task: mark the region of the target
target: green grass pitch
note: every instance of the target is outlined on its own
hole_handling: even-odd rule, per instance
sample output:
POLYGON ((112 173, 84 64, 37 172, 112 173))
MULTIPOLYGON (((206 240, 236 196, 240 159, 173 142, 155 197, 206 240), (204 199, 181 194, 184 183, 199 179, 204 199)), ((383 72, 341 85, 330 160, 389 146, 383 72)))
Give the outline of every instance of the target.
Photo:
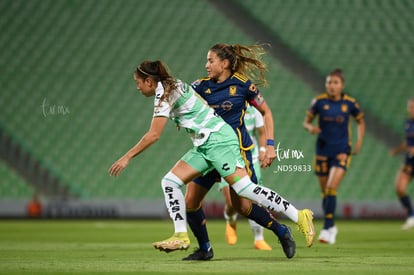
MULTIPOLYGON (((304 238, 289 221, 281 221, 291 225, 297 245, 296 257, 289 259, 285 257, 277 240, 269 231, 265 231, 265 238, 273 247, 273 251, 258 251, 253 248, 253 237, 246 219, 240 219, 238 226, 239 242, 234 246, 227 245, 224 239, 224 220, 208 220, 209 232, 215 255, 212 261, 204 262, 185 262, 180 259, 188 255, 197 244, 191 234, 191 248, 187 251, 179 251, 168 253, 157 251, 152 246, 152 242, 169 237, 173 229, 172 223, 168 220, 8 220, 0 221, 0 274, 169 274, 200 274, 204 273, 225 274, 380 274, 414 274, 414 230, 404 232, 400 228, 402 221, 338 221, 339 234, 335 245, 320 244, 316 241, 312 248, 306 248, 304 238)), ((321 222, 316 220, 315 225, 318 232, 321 227, 321 222)))

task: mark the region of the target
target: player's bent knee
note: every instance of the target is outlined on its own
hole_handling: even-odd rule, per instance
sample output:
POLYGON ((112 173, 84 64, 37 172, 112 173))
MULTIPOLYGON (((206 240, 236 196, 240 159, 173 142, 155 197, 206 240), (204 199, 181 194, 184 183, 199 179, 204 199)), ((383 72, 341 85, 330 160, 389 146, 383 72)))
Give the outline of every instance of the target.
POLYGON ((161 183, 162 188, 180 188, 184 185, 183 181, 170 171, 162 178, 161 183))

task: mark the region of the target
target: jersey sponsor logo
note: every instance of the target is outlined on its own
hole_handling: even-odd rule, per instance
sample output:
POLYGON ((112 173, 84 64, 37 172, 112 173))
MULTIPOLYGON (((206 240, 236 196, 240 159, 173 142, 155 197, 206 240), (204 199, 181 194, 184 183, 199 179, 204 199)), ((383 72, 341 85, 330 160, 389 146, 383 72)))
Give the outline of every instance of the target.
POLYGON ((345 113, 348 111, 348 105, 346 104, 342 104, 341 107, 341 111, 345 113))
POLYGON ((345 119, 345 117, 343 116, 337 116, 335 120, 336 122, 340 124, 343 123, 344 123, 345 119))
POLYGON ((228 111, 232 109, 233 105, 234 104, 230 101, 224 101, 221 105, 222 109, 228 111))
POLYGON ((211 94, 211 91, 209 87, 208 89, 203 92, 206 94, 211 94))
POLYGON ((237 93, 237 87, 235 86, 230 86, 229 89, 229 95, 231 96, 235 96, 237 93))
POLYGON ((167 206, 171 214, 174 215, 174 221, 180 220, 184 220, 180 213, 181 209, 181 206, 179 200, 174 197, 173 188, 169 187, 165 187, 164 190, 165 197, 166 197, 168 201, 167 206))
POLYGON ((329 122, 335 122, 340 124, 345 122, 345 117, 340 115, 336 116, 325 116, 321 119, 324 121, 329 122))
MULTIPOLYGON (((270 201, 271 203, 273 202, 277 204, 278 205, 282 205, 285 210, 286 211, 289 207, 290 203, 281 197, 276 193, 271 190, 268 191, 263 188, 259 186, 257 186, 253 191, 255 194, 264 196, 266 200, 270 201)), ((275 209, 274 207, 270 206, 266 207, 273 212, 275 209)))

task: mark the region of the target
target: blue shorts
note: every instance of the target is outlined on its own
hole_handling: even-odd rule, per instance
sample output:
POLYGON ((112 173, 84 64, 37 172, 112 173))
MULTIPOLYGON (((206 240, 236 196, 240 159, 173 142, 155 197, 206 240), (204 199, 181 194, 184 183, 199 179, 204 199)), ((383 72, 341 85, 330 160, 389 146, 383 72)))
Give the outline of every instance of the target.
POLYGON ((414 157, 411 157, 407 154, 405 158, 404 167, 403 165, 402 171, 408 175, 412 177, 414 177, 414 157))
POLYGON ((350 164, 351 160, 351 156, 349 154, 346 160, 338 160, 337 156, 333 157, 324 156, 318 155, 315 156, 314 166, 315 174, 319 176, 328 176, 329 172, 332 167, 339 167, 345 170, 346 171, 350 164))

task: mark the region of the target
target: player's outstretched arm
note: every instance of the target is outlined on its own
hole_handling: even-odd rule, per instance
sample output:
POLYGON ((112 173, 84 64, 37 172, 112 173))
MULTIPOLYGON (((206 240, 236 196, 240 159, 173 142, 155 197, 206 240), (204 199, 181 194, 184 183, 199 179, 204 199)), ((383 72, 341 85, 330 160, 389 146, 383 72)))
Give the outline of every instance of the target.
POLYGON ((151 126, 148 132, 142 137, 138 143, 129 150, 109 168, 109 174, 112 176, 117 176, 121 174, 121 173, 129 163, 130 160, 145 150, 159 139, 167 122, 168 118, 164 117, 154 117, 152 120, 151 126))

